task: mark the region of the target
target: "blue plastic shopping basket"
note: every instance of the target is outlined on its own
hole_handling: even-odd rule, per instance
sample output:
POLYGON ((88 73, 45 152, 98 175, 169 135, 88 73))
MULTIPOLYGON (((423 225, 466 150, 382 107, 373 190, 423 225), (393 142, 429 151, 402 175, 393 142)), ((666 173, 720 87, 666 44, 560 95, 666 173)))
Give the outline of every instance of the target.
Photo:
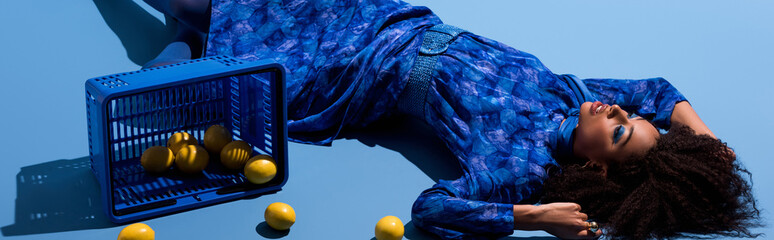
POLYGON ((245 197, 279 191, 288 179, 285 85, 286 71, 282 65, 269 61, 248 62, 225 56, 213 56, 170 65, 88 79, 85 84, 86 94, 89 145, 92 170, 100 185, 105 212, 114 223, 123 223, 191 209, 245 197), (163 174, 150 174, 139 164, 142 151, 152 146, 166 146, 167 139, 175 132, 184 131, 189 132, 201 142, 206 128, 219 123, 229 129, 236 140, 244 140, 253 146, 254 153, 272 155, 278 168, 276 177, 266 184, 251 184, 240 171, 229 171, 221 165, 215 156, 211 156, 209 164, 202 174, 187 175, 173 169, 163 174))

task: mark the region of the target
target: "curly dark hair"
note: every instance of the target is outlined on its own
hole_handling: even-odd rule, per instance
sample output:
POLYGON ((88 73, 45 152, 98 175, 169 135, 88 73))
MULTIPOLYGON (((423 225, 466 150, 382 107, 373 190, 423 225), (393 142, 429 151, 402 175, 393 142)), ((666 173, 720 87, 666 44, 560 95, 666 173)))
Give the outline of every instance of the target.
POLYGON ((601 224, 609 238, 640 239, 653 238, 694 237, 698 234, 715 236, 756 237, 761 234, 751 233, 748 228, 761 226, 760 214, 751 190, 752 181, 750 173, 736 161, 736 156, 726 144, 707 135, 698 135, 687 126, 674 124, 669 132, 659 137, 655 146, 643 155, 633 156, 626 162, 608 166, 607 177, 600 173, 599 169, 587 169, 576 163, 564 166, 561 172, 547 180, 541 202, 577 202, 590 217, 601 224))

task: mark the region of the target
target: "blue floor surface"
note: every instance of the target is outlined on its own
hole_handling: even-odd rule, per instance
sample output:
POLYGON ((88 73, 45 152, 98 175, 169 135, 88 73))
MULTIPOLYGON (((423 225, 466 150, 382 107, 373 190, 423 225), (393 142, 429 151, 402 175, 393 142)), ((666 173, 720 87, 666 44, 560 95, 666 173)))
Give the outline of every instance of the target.
MULTIPOLYGON (((774 195, 768 186, 774 179, 768 170, 774 167, 771 136, 774 132, 774 77, 772 73, 774 50, 774 1, 674 1, 664 0, 630 3, 596 0, 579 2, 527 1, 444 1, 410 0, 412 4, 429 6, 446 22, 536 55, 555 73, 573 73, 582 78, 596 77, 633 78, 665 77, 682 92, 714 133, 734 148, 739 158, 752 172, 757 197, 765 219, 772 219, 774 195)), ((139 0, 44 1, 5 1, 0 9, 0 82, 0 186, 6 194, 0 195, 0 228, 5 239, 115 239, 122 227, 109 222, 102 212, 96 180, 89 170, 84 91, 84 80, 93 77, 134 70, 160 52, 172 36, 165 17, 139 0)), ((156 230, 157 239, 372 239, 376 222, 383 216, 395 215, 406 223, 406 239, 430 239, 409 223, 411 205, 420 192, 441 179, 457 178, 454 159, 436 138, 424 136, 422 127, 400 127, 411 122, 381 122, 367 134, 354 132, 326 147, 290 143, 289 147, 290 177, 282 192, 253 199, 240 200, 144 221, 156 230), (289 203, 296 209, 297 222, 288 233, 269 230, 263 220, 263 210, 268 204, 278 201, 289 203)), ((545 232, 516 232, 510 239, 549 239, 545 232)), ((754 229, 774 238, 773 227, 754 229)))

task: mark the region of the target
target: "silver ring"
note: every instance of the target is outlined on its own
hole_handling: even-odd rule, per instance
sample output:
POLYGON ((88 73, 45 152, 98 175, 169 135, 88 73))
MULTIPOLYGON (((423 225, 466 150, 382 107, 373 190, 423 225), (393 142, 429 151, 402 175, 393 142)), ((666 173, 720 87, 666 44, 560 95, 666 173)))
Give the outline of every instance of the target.
POLYGON ((590 231, 595 232, 599 230, 599 226, 597 222, 593 221, 587 221, 587 229, 590 231))

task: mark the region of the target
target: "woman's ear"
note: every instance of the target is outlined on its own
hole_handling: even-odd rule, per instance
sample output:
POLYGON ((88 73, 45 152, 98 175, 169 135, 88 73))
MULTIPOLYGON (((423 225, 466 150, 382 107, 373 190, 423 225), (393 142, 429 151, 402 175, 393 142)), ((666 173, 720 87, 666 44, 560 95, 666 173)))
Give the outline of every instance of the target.
POLYGON ((589 159, 583 167, 584 168, 588 169, 592 169, 600 172, 601 175, 606 177, 607 175, 607 171, 608 165, 605 163, 598 161, 594 159, 589 159))

